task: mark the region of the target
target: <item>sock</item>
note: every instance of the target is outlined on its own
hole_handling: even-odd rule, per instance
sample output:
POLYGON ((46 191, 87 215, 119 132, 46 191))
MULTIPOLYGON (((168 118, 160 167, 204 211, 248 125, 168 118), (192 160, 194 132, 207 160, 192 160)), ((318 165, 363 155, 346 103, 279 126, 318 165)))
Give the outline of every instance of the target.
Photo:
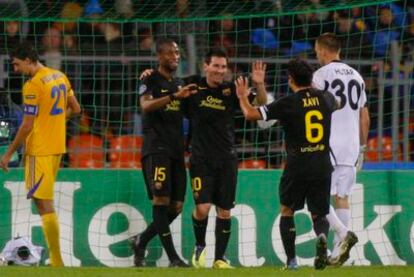
MULTIPOLYGON (((349 229, 349 223, 351 215, 349 209, 336 209, 335 211, 337 216, 346 228, 349 229)), ((335 231, 334 242, 335 243, 336 243, 342 240, 338 236, 335 231)))
POLYGON ((293 216, 282 216, 281 218, 279 227, 282 240, 285 252, 287 256, 287 264, 296 256, 295 251, 295 245, 296 233, 294 220, 293 216))
POLYGON ((180 259, 175 249, 172 238, 171 232, 169 227, 168 212, 168 206, 162 206, 154 205, 153 208, 153 218, 154 224, 162 244, 171 262, 175 260, 180 259))
POLYGON ((55 267, 64 266, 60 251, 59 232, 59 225, 56 213, 48 213, 41 216, 44 235, 48 246, 51 266, 55 267))
POLYGON ((349 229, 349 224, 351 216, 351 213, 349 209, 336 209, 335 211, 337 215, 337 216, 341 221, 344 225, 346 227, 349 229))
POLYGON ((328 221, 330 226, 335 232, 339 237, 340 240, 343 240, 345 237, 348 231, 348 229, 337 216, 333 207, 331 205, 330 207, 329 213, 326 217, 326 218, 328 221))
POLYGON ((230 236, 231 230, 231 219, 226 219, 218 218, 217 216, 216 220, 215 235, 216 239, 215 248, 215 260, 224 260, 224 254, 226 250, 230 236))
POLYGON ((193 214, 192 219, 194 232, 197 246, 206 246, 205 238, 206 236, 206 232, 208 221, 208 217, 202 220, 197 220, 193 214))
MULTIPOLYGON (((137 246, 141 249, 146 249, 147 244, 157 235, 157 229, 156 229, 154 221, 149 225, 148 225, 146 229, 140 234, 140 238, 137 246)), ((176 213, 172 214, 173 213, 168 213, 168 220, 170 225, 176 218, 177 218, 179 214, 176 213)))
POLYGON ((318 236, 321 234, 325 234, 325 237, 328 238, 329 227, 329 223, 326 217, 327 216, 317 216, 317 217, 313 219, 313 227, 316 234, 318 236))

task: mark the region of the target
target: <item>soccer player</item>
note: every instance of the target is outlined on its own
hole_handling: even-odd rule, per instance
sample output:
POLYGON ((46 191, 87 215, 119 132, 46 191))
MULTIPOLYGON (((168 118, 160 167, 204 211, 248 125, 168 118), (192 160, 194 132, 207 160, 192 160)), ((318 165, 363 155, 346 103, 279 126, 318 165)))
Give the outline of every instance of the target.
POLYGON ((370 121, 365 90, 364 80, 355 69, 340 61, 340 41, 333 33, 325 33, 317 38, 315 45, 315 52, 322 67, 315 72, 313 78, 313 86, 318 89, 328 91, 340 100, 343 108, 335 112, 332 117, 330 144, 332 149, 331 158, 334 169, 332 176, 331 193, 335 209, 331 206, 327 218, 335 234, 334 241, 334 248, 329 260, 331 265, 341 265, 348 259, 351 248, 358 242, 357 235, 348 229, 350 218, 349 196, 356 181, 357 166, 362 167, 363 154, 367 140, 370 121))
POLYGON ((143 173, 149 198, 152 202, 153 210, 153 221, 144 232, 131 239, 134 252, 134 264, 139 267, 144 265, 145 251, 147 244, 157 233, 170 261, 170 267, 189 267, 179 257, 174 247, 169 224, 181 213, 186 189, 186 174, 184 158, 183 118, 181 100, 196 92, 191 84, 184 86, 182 81, 174 76, 180 57, 180 53, 177 45, 172 39, 163 39, 158 42, 156 48, 159 67, 139 86, 140 104, 142 113, 143 139, 142 155, 143 173))
POLYGON ((27 198, 32 199, 41 217, 44 235, 48 246, 51 266, 63 266, 59 241, 59 228, 58 219, 54 207, 53 199, 54 183, 61 160, 62 154, 66 152, 66 119, 75 114, 79 114, 81 110, 68 79, 63 73, 57 70, 43 66, 39 61, 38 55, 30 43, 25 42, 19 45, 11 51, 10 57, 13 65, 14 71, 32 77, 24 83, 23 92, 24 116, 21 125, 13 141, 0 161, 0 166, 4 171, 8 171, 8 163, 13 153, 24 143, 25 149, 25 182, 28 193, 27 198))
MULTIPOLYGON (((232 268, 224 257, 231 231, 231 210, 235 204, 238 166, 235 142, 234 118, 239 106, 234 83, 224 81, 228 66, 228 58, 223 50, 212 50, 206 54, 204 61, 205 78, 197 75, 185 78, 186 83, 196 83, 198 93, 185 100, 185 110, 190 120, 191 132, 191 146, 190 171, 193 196, 196 206, 192 214, 193 226, 196 240, 196 244, 192 261, 193 266, 197 268, 205 267, 206 245, 206 232, 210 207, 214 204, 217 211, 215 233, 215 255, 213 268, 232 268)), ((266 103, 266 93, 264 81, 266 65, 261 62, 254 62, 252 69, 252 77, 257 89, 257 97, 252 96, 250 100, 262 104, 266 103)))
POLYGON ((294 93, 270 104, 256 108, 250 105, 248 99, 248 80, 240 76, 236 81, 237 93, 243 113, 247 120, 267 120, 276 119, 280 121, 284 129, 287 157, 287 164, 280 181, 279 192, 281 207, 280 231, 285 251, 287 256, 286 269, 298 269, 295 253, 295 240, 296 234, 294 220, 294 212, 303 208, 306 199, 308 208, 312 216, 314 230, 317 236, 316 249, 316 255, 314 265, 316 269, 325 269, 327 262, 327 238, 329 226, 326 216, 329 212, 330 186, 332 166, 329 155, 329 142, 331 115, 338 105, 335 99, 331 94, 311 88, 313 69, 307 62, 298 59, 288 62, 288 83, 290 88, 294 93))

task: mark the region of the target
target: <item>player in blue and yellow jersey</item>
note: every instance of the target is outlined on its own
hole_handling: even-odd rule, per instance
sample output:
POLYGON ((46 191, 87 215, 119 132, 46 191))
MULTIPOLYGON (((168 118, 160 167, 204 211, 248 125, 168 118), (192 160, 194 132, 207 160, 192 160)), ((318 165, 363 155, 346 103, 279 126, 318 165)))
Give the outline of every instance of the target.
POLYGON ((24 116, 23 121, 13 141, 0 161, 0 166, 4 171, 8 171, 8 163, 12 155, 23 143, 25 147, 25 182, 28 193, 27 198, 33 200, 42 219, 43 230, 49 250, 51 266, 63 266, 59 242, 59 225, 53 202, 54 183, 62 156, 66 151, 66 119, 80 112, 80 107, 66 75, 57 70, 43 66, 39 61, 38 55, 30 43, 22 43, 13 50, 10 56, 15 71, 31 77, 24 85, 23 90, 24 116))

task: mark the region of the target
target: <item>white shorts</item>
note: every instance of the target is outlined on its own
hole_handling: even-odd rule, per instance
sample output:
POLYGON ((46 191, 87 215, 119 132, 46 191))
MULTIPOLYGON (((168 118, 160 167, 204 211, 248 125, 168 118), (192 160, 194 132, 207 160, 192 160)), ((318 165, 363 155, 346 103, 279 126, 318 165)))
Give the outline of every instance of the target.
POLYGON ((334 171, 332 172, 331 185, 331 195, 337 195, 340 197, 345 197, 350 195, 354 184, 356 183, 356 167, 352 166, 338 165, 339 166, 334 166, 334 171))

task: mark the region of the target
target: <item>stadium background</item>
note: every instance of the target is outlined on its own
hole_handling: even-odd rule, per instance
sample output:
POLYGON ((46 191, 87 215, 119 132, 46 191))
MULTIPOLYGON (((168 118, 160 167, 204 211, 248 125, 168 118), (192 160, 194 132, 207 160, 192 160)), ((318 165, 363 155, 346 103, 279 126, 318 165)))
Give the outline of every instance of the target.
MULTIPOLYGON (((292 57, 303 56, 316 65, 313 44, 316 37, 326 31, 336 32, 343 40, 342 58, 361 72, 365 80, 371 115, 371 126, 365 168, 358 176, 359 185, 353 201, 353 227, 363 239, 359 247, 352 254, 351 262, 355 264, 414 264, 413 185, 413 142, 414 126, 412 122, 413 103, 414 5, 411 1, 335 1, 331 0, 215 1, 132 1, 126 0, 104 1, 72 1, 0 0, 0 96, 0 145, 6 148, 21 122, 21 88, 24 78, 12 72, 7 53, 17 41, 28 39, 39 51, 43 62, 68 74, 83 109, 82 117, 68 122, 68 153, 63 161, 56 193, 56 200, 62 227, 62 244, 66 264, 74 265, 132 266, 131 254, 125 238, 144 229, 151 216, 140 171, 140 149, 141 143, 140 112, 136 95, 137 77, 143 69, 155 66, 154 43, 157 38, 167 35, 176 39, 181 47, 182 55, 178 76, 200 73, 203 54, 211 47, 224 47, 231 59, 229 78, 249 72, 251 62, 259 58, 269 64, 266 79, 268 91, 276 98, 288 94, 285 64, 292 57)), ((256 123, 246 123, 239 114, 236 120, 240 168, 250 169, 241 171, 234 219, 235 227, 228 253, 233 264, 248 266, 280 264, 284 259, 277 230, 278 211, 277 185, 284 158, 281 129, 277 124, 269 129, 259 129, 256 123)), ((38 217, 24 198, 22 169, 16 169, 0 176, 0 247, 17 234, 30 236, 35 243, 43 245, 38 217)), ((188 193, 185 211, 173 228, 175 241, 185 259, 190 256, 193 244, 189 212, 193 204, 188 193)), ((299 227, 298 250, 301 264, 310 264, 313 255, 310 219, 304 214, 297 217, 299 227)), ((165 256, 156 240, 149 249, 149 264, 166 265, 165 256)), ((15 156, 14 166, 20 167, 20 156, 15 156)), ((209 247, 213 243, 211 234, 213 229, 209 229, 209 247)))

